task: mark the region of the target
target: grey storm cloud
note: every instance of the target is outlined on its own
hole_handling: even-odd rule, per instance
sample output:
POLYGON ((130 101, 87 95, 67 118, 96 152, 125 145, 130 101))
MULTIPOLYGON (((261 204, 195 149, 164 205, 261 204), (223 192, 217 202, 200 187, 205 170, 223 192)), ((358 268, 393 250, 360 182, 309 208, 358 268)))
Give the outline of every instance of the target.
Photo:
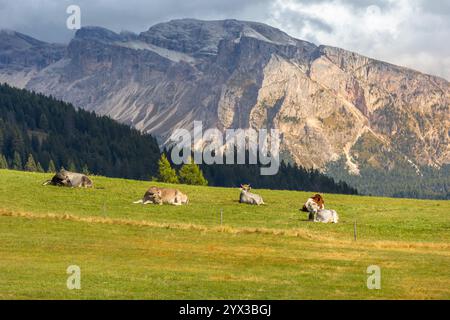
POLYGON ((293 36, 319 44, 327 44, 350 50, 375 58, 444 77, 450 80, 450 1, 446 0, 192 0, 188 1, 168 0, 32 0, 25 1, 9 0, 0 0, 0 27, 16 30, 45 41, 58 42, 68 42, 74 33, 65 27, 67 17, 66 8, 73 4, 80 6, 82 14, 82 25, 97 25, 116 31, 127 30, 140 33, 157 23, 179 18, 192 18, 212 20, 229 18, 262 22, 281 29, 293 36))

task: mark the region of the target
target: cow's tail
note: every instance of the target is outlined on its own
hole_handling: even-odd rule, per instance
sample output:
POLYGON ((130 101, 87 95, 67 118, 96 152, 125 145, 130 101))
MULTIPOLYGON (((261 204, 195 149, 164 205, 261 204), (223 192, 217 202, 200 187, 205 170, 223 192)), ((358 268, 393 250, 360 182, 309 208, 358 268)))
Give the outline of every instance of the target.
POLYGON ((136 204, 140 204, 144 203, 143 199, 141 199, 132 203, 136 204))

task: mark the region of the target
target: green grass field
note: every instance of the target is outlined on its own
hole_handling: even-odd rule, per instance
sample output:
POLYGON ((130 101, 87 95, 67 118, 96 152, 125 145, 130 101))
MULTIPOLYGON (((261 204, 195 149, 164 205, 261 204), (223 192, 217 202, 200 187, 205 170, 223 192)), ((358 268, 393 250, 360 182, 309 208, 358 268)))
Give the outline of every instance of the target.
POLYGON ((254 190, 263 196, 267 205, 259 207, 238 204, 239 190, 178 185, 190 198, 190 205, 181 207, 133 204, 152 183, 99 177, 93 177, 96 189, 72 189, 40 185, 52 175, 0 170, 0 299, 299 299, 450 299, 450 201, 430 201, 335 195, 325 194, 326 207, 338 210, 342 222, 337 225, 316 224, 306 221, 306 214, 297 210, 312 193, 263 190, 254 190), (68 290, 66 269, 70 264, 81 267, 81 290, 68 290), (369 290, 366 285, 368 275, 366 271, 371 264, 381 267, 381 290, 369 290), (357 242, 353 238, 354 221, 357 221, 357 242), (223 213, 223 226, 219 223, 221 209, 223 213))

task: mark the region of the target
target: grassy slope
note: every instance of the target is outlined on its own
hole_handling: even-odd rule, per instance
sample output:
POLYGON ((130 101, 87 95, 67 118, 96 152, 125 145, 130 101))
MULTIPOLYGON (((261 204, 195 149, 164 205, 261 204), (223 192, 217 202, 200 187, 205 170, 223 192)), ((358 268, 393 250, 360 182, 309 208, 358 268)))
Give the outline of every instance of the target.
POLYGON ((298 212, 300 205, 311 193, 258 190, 268 204, 260 208, 237 203, 239 192, 235 189, 177 186, 189 195, 191 203, 185 207, 135 205, 131 203, 140 198, 150 183, 95 177, 96 189, 90 190, 60 188, 40 185, 49 175, 0 170, 0 298, 151 298, 172 299, 255 298, 259 299, 360 298, 450 298, 450 202, 390 199, 334 195, 325 195, 327 207, 335 209, 340 213, 342 223, 333 226, 305 222, 306 215, 298 212), (82 272, 82 291, 66 290, 66 268, 72 264, 80 265, 82 272), (382 272, 382 290, 374 291, 366 288, 366 267, 373 264, 380 265, 382 272), (353 223, 358 222, 358 242, 353 241, 353 223), (224 226, 220 227, 220 210, 223 210, 224 226))

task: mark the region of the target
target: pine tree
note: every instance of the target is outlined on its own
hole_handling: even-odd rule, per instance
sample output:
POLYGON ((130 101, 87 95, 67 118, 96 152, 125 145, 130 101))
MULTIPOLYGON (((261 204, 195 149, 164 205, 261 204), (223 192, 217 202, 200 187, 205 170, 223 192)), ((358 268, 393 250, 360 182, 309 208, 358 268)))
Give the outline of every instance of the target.
POLYGON ((14 153, 14 157, 12 165, 12 169, 15 170, 21 170, 23 169, 22 164, 22 160, 20 155, 17 151, 15 152, 14 153))
POLYGON ((162 154, 162 155, 158 163, 158 178, 157 176, 158 181, 168 183, 172 183, 174 184, 179 183, 178 176, 177 178, 176 172, 171 166, 165 154, 162 154))
POLYGON ((84 164, 84 165, 82 169, 82 173, 86 175, 90 175, 89 169, 87 165, 88 164, 84 164))
POLYGON ((37 172, 42 173, 44 173, 45 172, 41 164, 40 163, 39 161, 37 164, 37 172))
POLYGON ((198 165, 195 164, 191 158, 189 162, 189 163, 183 165, 179 172, 180 182, 184 184, 195 185, 200 185, 204 186, 208 185, 208 181, 204 178, 203 174, 198 165))
POLYGON ((49 161, 48 168, 47 172, 50 173, 56 173, 56 167, 52 159, 49 161))
POLYGON ((77 170, 77 169, 74 162, 71 160, 69 163, 68 167, 68 171, 72 172, 76 172, 77 170))
POLYGON ((37 170, 37 166, 35 161, 32 155, 33 154, 29 154, 28 159, 26 163, 24 168, 26 172, 27 171, 32 172, 36 172, 37 170))
MULTIPOLYGON (((14 127, 11 133, 12 135, 11 141, 12 149, 20 155, 21 154, 23 155, 25 150, 24 149, 24 145, 25 145, 23 137, 19 128, 15 127, 14 127)), ((21 169, 22 167, 22 162, 21 164, 21 169)))
POLYGON ((48 130, 49 125, 48 120, 44 113, 42 114, 41 114, 39 122, 39 127, 44 130, 48 130))
POLYGON ((2 149, 4 144, 4 135, 2 131, 2 127, 0 125, 0 153, 2 149))
POLYGON ((0 169, 8 169, 8 163, 6 157, 2 154, 0 154, 0 169))

